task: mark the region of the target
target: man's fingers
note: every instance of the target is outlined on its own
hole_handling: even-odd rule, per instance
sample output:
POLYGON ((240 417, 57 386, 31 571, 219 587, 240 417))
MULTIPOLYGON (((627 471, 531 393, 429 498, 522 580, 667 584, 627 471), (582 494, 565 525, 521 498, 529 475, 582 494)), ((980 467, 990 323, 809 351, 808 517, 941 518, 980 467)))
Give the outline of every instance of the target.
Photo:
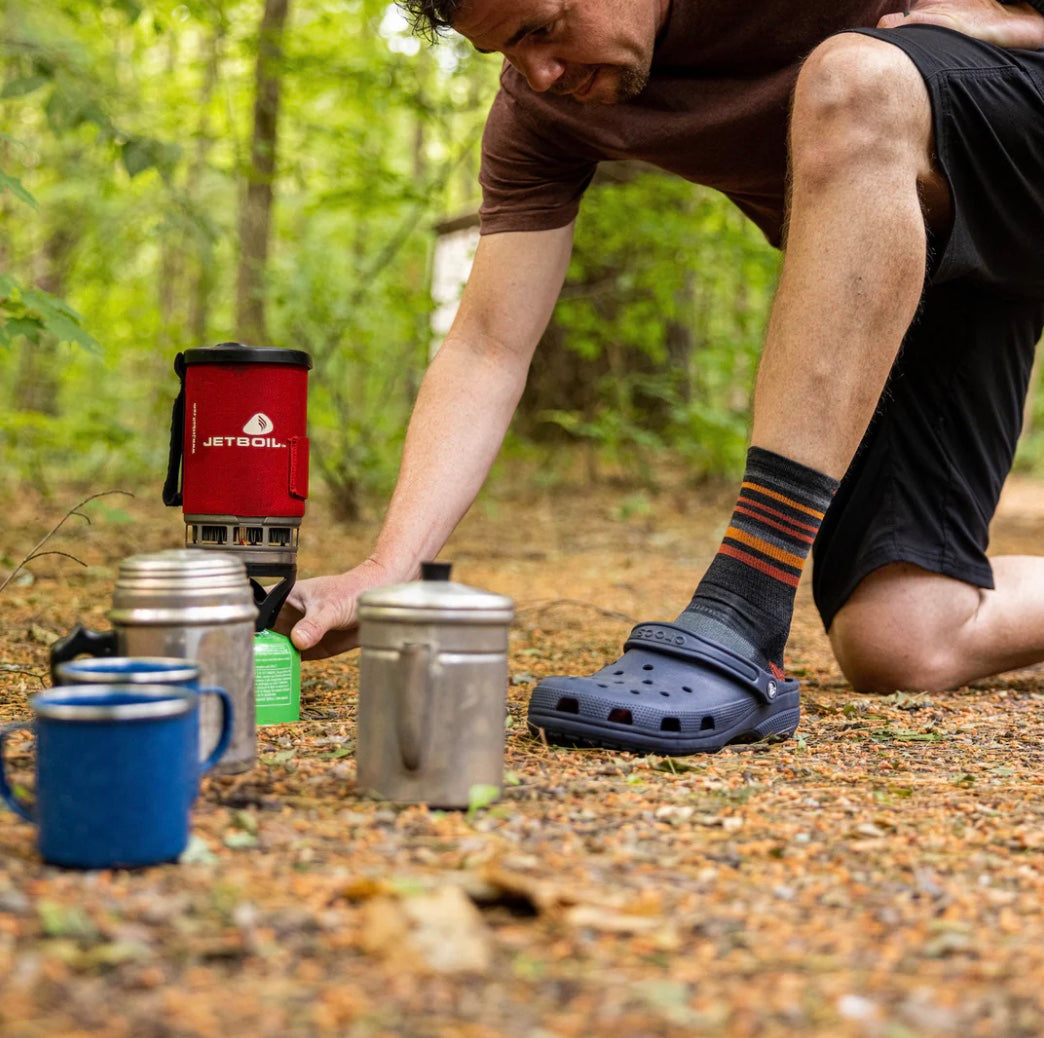
POLYGON ((350 615, 346 616, 343 602, 321 598, 307 603, 304 615, 299 618, 290 631, 291 642, 303 653, 315 649, 307 658, 321 658, 355 647, 355 628, 350 615))
POLYGON ((284 603, 273 625, 273 629, 277 632, 284 635, 290 636, 295 623, 299 621, 302 617, 302 611, 289 605, 289 603, 284 603))
POLYGON ((308 660, 318 660, 338 655, 358 647, 358 630, 354 628, 350 630, 332 630, 309 649, 302 652, 302 658, 308 660))
POLYGON ((298 583, 286 600, 277 623, 277 629, 289 635, 292 642, 305 659, 321 659, 357 647, 356 599, 359 593, 375 583, 372 578, 361 566, 352 571, 336 576, 311 578, 298 583))
POLYGON ((290 638, 295 647, 302 652, 308 650, 321 639, 327 628, 322 626, 311 617, 306 617, 293 626, 290 632, 290 638))
POLYGON ((343 626, 340 608, 322 603, 310 608, 305 616, 294 625, 290 633, 291 640, 298 649, 304 651, 317 645, 332 629, 337 630, 343 626))

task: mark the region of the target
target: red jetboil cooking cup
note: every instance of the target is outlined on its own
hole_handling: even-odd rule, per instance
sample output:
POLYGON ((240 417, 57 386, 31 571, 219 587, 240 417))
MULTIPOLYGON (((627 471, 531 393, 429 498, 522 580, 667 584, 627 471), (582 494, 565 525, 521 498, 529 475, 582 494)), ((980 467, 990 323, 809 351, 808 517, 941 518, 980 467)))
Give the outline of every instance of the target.
POLYGON ((307 374, 312 362, 307 352, 289 349, 247 346, 232 342, 184 351, 175 358, 174 368, 182 386, 173 408, 167 478, 163 490, 164 504, 183 506, 187 546, 233 552, 245 561, 259 605, 258 631, 271 626, 296 577, 298 536, 308 491, 307 374), (260 585, 259 578, 281 578, 270 593, 260 585))

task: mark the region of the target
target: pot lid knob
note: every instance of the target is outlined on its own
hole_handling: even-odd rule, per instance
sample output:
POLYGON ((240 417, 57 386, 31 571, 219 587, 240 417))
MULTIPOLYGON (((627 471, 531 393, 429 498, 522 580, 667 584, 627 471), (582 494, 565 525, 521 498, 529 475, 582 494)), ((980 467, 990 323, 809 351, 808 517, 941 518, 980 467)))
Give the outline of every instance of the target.
POLYGON ((421 563, 421 579, 427 581, 449 581, 452 565, 448 562, 425 561, 421 563))

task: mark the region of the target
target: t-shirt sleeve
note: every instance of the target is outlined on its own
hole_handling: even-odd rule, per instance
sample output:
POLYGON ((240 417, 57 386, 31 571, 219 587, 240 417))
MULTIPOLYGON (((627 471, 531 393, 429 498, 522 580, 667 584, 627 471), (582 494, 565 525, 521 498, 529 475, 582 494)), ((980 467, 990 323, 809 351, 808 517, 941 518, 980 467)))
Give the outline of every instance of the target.
POLYGON ((576 216, 583 193, 594 175, 598 160, 583 146, 551 121, 542 118, 502 85, 488 114, 483 137, 479 179, 482 188, 481 233, 548 230, 568 225, 576 216))

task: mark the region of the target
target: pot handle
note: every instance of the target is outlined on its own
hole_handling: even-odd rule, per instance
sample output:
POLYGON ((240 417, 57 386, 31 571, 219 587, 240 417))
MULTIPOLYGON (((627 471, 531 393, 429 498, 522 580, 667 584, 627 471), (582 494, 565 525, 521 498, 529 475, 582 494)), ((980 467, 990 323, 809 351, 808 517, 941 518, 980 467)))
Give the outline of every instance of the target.
POLYGON ((103 657, 114 656, 117 651, 117 637, 115 631, 97 632, 78 625, 72 632, 52 645, 50 653, 50 663, 52 683, 58 684, 56 669, 58 664, 71 660, 83 654, 95 657, 103 657))
POLYGON ((397 684, 396 722, 399 750, 403 766, 409 771, 418 771, 422 766, 430 731, 430 704, 432 648, 429 644, 408 643, 403 646, 400 655, 401 680, 397 684))
POLYGON ((232 734, 234 711, 232 700, 228 692, 223 688, 216 686, 203 686, 198 691, 200 697, 207 695, 215 695, 221 702, 221 729, 216 745, 206 760, 200 763, 200 773, 204 774, 212 769, 221 759, 228 747, 232 734))
POLYGON ((18 722, 0 728, 0 796, 16 814, 28 821, 32 822, 36 820, 33 806, 19 798, 11 787, 7 778, 3 755, 3 744, 8 735, 20 730, 32 730, 33 722, 18 722))

